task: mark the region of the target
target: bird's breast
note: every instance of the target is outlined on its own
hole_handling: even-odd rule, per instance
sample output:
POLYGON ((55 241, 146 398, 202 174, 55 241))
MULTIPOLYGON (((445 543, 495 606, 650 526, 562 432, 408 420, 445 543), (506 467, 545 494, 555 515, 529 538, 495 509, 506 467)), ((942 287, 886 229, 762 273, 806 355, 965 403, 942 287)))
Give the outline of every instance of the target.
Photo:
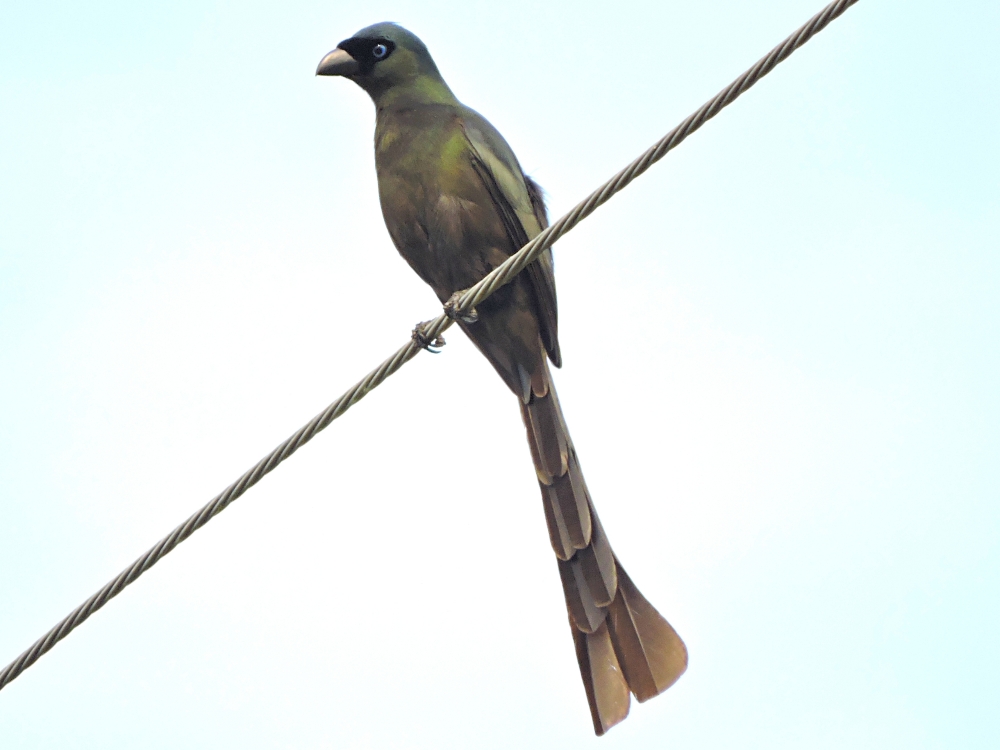
POLYGON ((456 290, 471 286, 505 258, 506 234, 486 189, 472 165, 469 145, 457 116, 441 109, 435 112, 405 113, 401 116, 380 118, 376 131, 375 155, 381 205, 386 225, 399 253, 444 301, 456 290))

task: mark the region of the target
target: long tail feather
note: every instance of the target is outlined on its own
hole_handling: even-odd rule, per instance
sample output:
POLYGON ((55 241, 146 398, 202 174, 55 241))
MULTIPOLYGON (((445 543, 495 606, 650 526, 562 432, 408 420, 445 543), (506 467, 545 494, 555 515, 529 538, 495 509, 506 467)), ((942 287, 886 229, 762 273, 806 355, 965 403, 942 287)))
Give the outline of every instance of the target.
POLYGON ((615 556, 593 506, 545 363, 532 377, 530 400, 520 406, 541 492, 552 547, 556 555, 580 669, 596 733, 601 735, 628 715, 630 691, 641 702, 663 692, 677 680, 687 667, 687 649, 673 628, 641 594, 615 556))
POLYGON ((575 627, 571 619, 571 626, 581 674, 591 711, 595 732, 599 736, 627 717, 630 708, 629 687, 620 668, 607 627, 604 623, 592 634, 583 633, 575 627))

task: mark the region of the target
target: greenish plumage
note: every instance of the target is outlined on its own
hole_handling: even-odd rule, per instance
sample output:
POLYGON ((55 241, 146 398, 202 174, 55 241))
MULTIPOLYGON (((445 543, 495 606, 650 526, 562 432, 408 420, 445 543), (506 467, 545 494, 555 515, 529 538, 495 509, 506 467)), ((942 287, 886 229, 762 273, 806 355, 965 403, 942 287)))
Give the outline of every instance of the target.
MULTIPOLYGON (((486 119, 459 102, 444 81, 425 46, 415 35, 394 24, 382 23, 361 30, 321 60, 317 74, 347 76, 369 93, 376 107, 375 155, 381 205, 387 229, 401 255, 444 303, 455 292, 472 286, 548 225, 540 188, 525 175, 508 144, 486 119)), ((556 554, 581 671, 597 735, 627 716, 630 690, 641 701, 667 689, 687 667, 686 649, 671 627, 639 593, 612 552, 593 507, 550 377, 547 360, 560 367, 555 286, 551 251, 547 251, 512 282, 478 306, 478 321, 459 323, 519 399, 553 547, 556 554)))

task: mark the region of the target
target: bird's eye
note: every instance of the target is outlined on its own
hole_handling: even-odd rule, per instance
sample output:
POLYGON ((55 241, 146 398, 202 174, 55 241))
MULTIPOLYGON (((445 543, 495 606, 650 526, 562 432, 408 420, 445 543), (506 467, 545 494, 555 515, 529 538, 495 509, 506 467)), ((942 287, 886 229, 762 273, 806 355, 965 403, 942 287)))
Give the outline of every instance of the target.
POLYGON ((380 60, 385 58, 388 53, 386 45, 380 43, 375 45, 372 49, 372 55, 376 60, 380 60))

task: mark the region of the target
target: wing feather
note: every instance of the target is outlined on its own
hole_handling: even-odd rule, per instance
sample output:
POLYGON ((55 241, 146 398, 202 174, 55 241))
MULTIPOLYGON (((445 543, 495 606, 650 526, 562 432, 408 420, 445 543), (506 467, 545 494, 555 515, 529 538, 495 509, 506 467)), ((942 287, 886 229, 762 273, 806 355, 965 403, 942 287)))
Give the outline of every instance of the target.
MULTIPOLYGON (((463 123, 463 129, 471 147, 473 168, 484 184, 503 223, 511 244, 511 254, 519 249, 548 225, 547 217, 541 188, 523 173, 508 145, 489 123, 472 110, 467 110, 463 123)), ((535 298, 535 310, 546 351, 556 368, 561 366, 561 356, 558 340, 558 318, 552 254, 550 248, 524 270, 535 298)))

